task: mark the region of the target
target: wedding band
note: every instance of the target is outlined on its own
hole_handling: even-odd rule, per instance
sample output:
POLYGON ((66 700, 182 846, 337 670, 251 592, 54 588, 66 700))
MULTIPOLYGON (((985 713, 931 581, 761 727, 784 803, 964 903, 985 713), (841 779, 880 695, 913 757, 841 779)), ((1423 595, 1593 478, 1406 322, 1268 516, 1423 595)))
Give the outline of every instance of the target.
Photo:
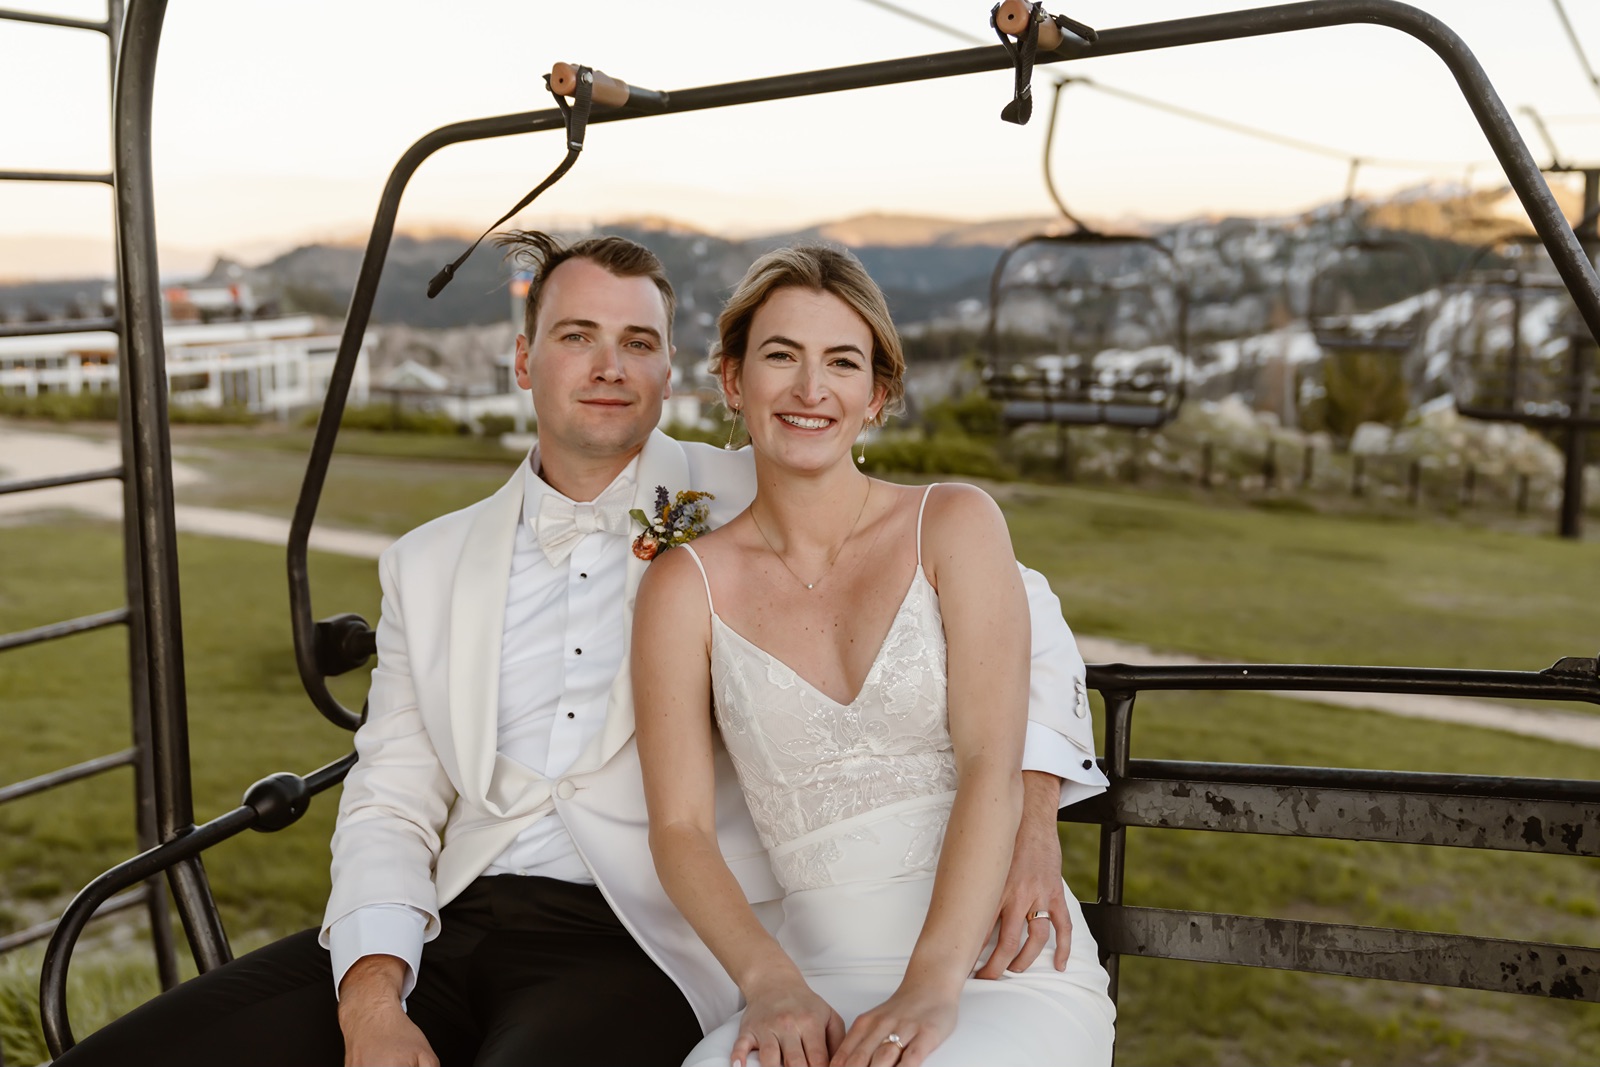
POLYGON ((1037 919, 1050 919, 1050 913, 1046 910, 1037 910, 1029 914, 1026 919, 1030 922, 1037 919))
POLYGON ((905 1051, 906 1045, 902 1038, 896 1033, 891 1033, 879 1044, 893 1044, 902 1051, 905 1051))

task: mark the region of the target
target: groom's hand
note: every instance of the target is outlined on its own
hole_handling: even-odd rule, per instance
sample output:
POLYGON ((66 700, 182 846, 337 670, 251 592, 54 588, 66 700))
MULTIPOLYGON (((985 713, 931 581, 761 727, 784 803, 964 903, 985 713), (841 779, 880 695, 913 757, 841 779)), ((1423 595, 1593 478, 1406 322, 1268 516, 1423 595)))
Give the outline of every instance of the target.
POLYGON ((406 973, 406 964, 395 956, 371 955, 363 957, 350 967, 341 981, 339 991, 338 1021, 345 1040, 345 1067, 439 1067, 439 1061, 422 1032, 407 1016, 402 1003, 401 992, 406 973))
POLYGON ((997 949, 974 975, 982 979, 998 979, 1005 970, 1020 972, 1031 966, 1047 943, 1052 926, 1056 932, 1055 969, 1064 970, 1070 950, 1072 930, 1061 873, 1062 857, 1057 821, 1061 779, 1042 772, 1024 771, 1024 809, 1000 906, 997 949), (1038 912, 1048 913, 1048 918, 1028 919, 1038 912))

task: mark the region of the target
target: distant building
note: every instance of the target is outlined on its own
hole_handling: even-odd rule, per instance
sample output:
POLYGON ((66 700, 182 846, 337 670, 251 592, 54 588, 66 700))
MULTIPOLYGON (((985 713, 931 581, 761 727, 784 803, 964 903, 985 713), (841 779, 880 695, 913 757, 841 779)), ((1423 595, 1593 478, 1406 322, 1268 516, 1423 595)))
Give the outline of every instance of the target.
MULTIPOLYGON (((278 318, 199 322, 168 321, 164 335, 171 403, 209 407, 238 406, 256 414, 281 416, 321 405, 332 375, 340 338, 311 315, 278 318)), ((116 391, 118 336, 108 332, 0 338, 0 393, 13 396, 116 391)), ((349 393, 349 404, 368 402, 370 350, 374 341, 370 331, 363 339, 349 393)), ((222 311, 222 296, 208 291, 197 302, 186 297, 188 305, 222 311)), ((174 307, 174 293, 167 292, 167 305, 174 307)))
POLYGON ((509 418, 516 431, 524 431, 534 423, 534 414, 530 393, 515 387, 511 372, 514 355, 506 353, 494 357, 492 383, 464 385, 452 380, 449 376, 414 359, 409 359, 383 372, 370 390, 373 402, 387 402, 396 408, 443 413, 462 425, 477 426, 484 416, 509 418))

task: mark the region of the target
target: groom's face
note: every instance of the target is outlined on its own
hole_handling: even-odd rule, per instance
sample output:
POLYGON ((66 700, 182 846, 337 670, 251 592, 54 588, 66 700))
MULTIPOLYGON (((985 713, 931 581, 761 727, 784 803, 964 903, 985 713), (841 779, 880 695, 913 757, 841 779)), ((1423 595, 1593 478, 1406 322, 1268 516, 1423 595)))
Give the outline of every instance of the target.
POLYGON ((516 374, 519 385, 530 390, 536 414, 541 452, 548 457, 554 450, 578 458, 596 459, 628 456, 640 449, 660 419, 663 402, 670 394, 671 347, 664 300, 655 283, 647 277, 618 277, 588 259, 570 259, 552 270, 539 296, 533 337, 517 337, 516 374))

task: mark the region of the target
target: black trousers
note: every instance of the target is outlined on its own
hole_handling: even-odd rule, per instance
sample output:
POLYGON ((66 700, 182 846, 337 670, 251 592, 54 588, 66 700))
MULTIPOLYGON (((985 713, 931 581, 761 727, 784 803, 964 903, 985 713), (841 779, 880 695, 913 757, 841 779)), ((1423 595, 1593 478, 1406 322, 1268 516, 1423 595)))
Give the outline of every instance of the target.
MULTIPOLYGON (((696 1017, 679 990, 631 938, 596 888, 536 877, 498 876, 479 879, 441 911, 441 935, 424 947, 418 983, 407 1001, 408 1015, 425 1034, 444 1067, 520 1065, 657 1065, 676 1067, 702 1036, 696 1017)), ((136 1064, 339 1067, 344 1051, 328 952, 317 945, 317 930, 308 930, 262 948, 165 993, 83 1040, 55 1063, 68 1067, 136 1064)))

